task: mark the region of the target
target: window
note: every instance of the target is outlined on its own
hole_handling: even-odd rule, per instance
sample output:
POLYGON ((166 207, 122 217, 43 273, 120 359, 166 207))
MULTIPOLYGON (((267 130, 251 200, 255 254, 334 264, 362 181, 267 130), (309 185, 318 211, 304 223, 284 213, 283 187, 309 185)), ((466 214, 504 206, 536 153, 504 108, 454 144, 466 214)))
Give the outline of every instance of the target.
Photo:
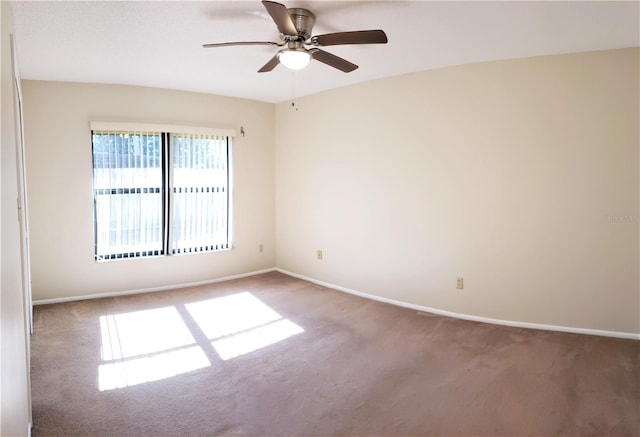
POLYGON ((230 248, 230 158, 231 136, 200 129, 146 125, 135 125, 146 129, 132 129, 125 123, 92 123, 95 256, 97 260, 103 260, 215 251, 230 248))

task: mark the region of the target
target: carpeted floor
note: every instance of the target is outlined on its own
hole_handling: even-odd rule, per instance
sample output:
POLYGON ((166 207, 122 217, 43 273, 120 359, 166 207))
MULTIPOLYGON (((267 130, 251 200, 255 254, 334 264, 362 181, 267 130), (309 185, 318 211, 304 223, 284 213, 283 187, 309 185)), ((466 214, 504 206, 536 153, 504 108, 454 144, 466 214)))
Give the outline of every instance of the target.
POLYGON ((425 314, 337 292, 274 272, 239 280, 188 289, 36 307, 32 354, 33 436, 206 436, 210 435, 437 436, 640 436, 640 345, 639 341, 503 327, 425 314))

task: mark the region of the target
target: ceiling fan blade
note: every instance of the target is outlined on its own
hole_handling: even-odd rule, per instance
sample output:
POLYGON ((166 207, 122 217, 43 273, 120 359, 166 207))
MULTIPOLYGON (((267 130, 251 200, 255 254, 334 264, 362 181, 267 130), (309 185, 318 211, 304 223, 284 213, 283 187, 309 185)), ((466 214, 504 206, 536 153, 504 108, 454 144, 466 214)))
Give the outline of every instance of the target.
POLYGON ((388 42, 385 32, 381 30, 364 30, 362 31, 356 31, 332 33, 312 37, 311 42, 313 45, 320 46, 343 45, 352 44, 383 44, 388 42))
POLYGON ((276 2, 263 0, 262 3, 274 21, 280 33, 290 36, 298 36, 298 31, 292 20, 286 7, 282 4, 276 2))
POLYGON ((279 54, 277 54, 269 60, 263 67, 258 70, 259 73, 268 72, 272 71, 280 62, 279 59, 279 54))
POLYGON ((342 58, 325 51, 316 48, 308 50, 311 54, 312 58, 326 64, 342 71, 348 73, 358 68, 358 66, 342 58))
POLYGON ((238 46, 259 45, 270 45, 283 46, 285 43, 281 44, 274 42, 269 42, 249 41, 244 42, 231 42, 215 43, 203 44, 203 48, 225 47, 230 46, 238 46))

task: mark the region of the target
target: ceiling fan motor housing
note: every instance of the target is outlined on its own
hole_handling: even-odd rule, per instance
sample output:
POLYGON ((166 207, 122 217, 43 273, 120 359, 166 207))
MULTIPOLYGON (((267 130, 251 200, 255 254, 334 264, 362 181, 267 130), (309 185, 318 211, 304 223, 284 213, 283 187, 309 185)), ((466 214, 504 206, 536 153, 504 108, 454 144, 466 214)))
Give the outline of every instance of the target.
POLYGON ((315 15, 310 11, 306 9, 300 8, 289 8, 287 10, 295 26, 298 31, 298 37, 304 41, 308 40, 311 36, 313 27, 315 23, 315 15))

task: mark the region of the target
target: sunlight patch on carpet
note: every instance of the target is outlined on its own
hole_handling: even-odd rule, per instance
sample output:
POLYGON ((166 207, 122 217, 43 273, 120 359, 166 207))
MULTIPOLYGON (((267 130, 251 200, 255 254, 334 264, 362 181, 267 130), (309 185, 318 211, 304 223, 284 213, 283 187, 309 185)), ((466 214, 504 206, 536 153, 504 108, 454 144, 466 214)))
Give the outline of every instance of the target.
POLYGON ((120 361, 99 366, 99 391, 116 389, 164 379, 209 366, 209 361, 201 348, 195 346, 187 348, 135 359, 120 361))
POLYGON ((215 351, 222 360, 228 360, 274 344, 305 331, 303 328, 283 317, 248 291, 189 304, 179 308, 171 306, 139 311, 101 316, 99 321, 102 341, 101 352, 101 361, 98 368, 98 387, 100 391, 117 389, 160 380, 203 368, 211 365, 210 359, 215 351), (201 337, 204 332, 206 341, 201 337))
POLYGON ((120 314, 100 316, 100 324, 102 341, 101 354, 102 362, 98 370, 98 383, 100 391, 130 386, 166 378, 208 366, 210 362, 195 340, 175 307, 161 308, 120 314))
POLYGON ((234 358, 276 343, 304 331, 301 327, 286 319, 281 320, 235 335, 217 340, 212 342, 212 345, 223 360, 234 358))
POLYGON ((303 332, 303 328, 284 318, 249 292, 244 292, 185 305, 188 311, 205 334, 220 357, 224 360, 240 356, 276 343, 303 332))

